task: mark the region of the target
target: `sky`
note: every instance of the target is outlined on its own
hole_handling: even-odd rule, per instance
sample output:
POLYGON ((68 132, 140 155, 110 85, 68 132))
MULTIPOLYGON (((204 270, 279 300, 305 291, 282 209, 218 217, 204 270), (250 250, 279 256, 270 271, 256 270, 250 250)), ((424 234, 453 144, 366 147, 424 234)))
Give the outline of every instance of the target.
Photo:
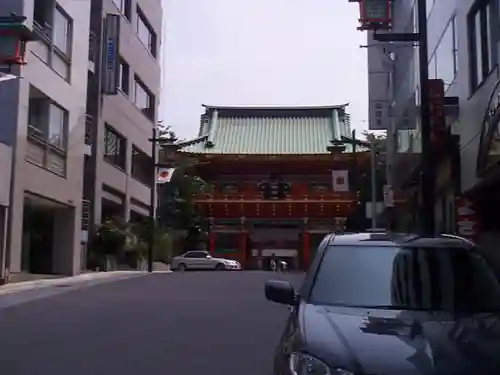
POLYGON ((366 48, 359 47, 366 44, 366 34, 357 30, 359 14, 359 5, 343 0, 164 0, 164 25, 162 54, 163 77, 159 120, 172 126, 180 138, 187 139, 197 136, 203 104, 218 105, 327 105, 348 103, 352 126, 360 131, 367 128, 368 110, 366 48))

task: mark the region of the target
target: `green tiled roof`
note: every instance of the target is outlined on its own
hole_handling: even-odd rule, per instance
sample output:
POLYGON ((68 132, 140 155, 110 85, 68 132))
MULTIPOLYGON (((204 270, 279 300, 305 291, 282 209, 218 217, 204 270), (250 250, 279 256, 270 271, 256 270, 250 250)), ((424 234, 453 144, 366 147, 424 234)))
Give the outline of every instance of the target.
POLYGON ((182 150, 184 152, 218 154, 323 154, 328 153, 327 147, 331 145, 330 141, 334 139, 340 139, 340 136, 350 136, 349 116, 345 112, 345 106, 315 107, 216 107, 206 106, 206 111, 202 118, 200 129, 200 137, 182 150))

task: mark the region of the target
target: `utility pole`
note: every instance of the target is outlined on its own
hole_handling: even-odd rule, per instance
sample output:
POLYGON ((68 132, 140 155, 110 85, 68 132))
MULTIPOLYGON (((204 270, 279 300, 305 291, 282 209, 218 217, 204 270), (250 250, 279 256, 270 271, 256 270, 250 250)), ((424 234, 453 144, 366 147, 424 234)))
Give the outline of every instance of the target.
POLYGON ((148 249, 147 255, 148 269, 149 274, 153 272, 154 254, 154 250, 157 220, 157 207, 159 207, 160 200, 158 196, 159 192, 158 186, 158 180, 157 169, 160 167, 166 167, 171 168, 174 162, 173 156, 180 146, 176 141, 176 138, 172 138, 173 133, 166 137, 160 132, 157 125, 153 129, 152 138, 148 139, 151 143, 151 151, 152 185, 150 193, 150 211, 149 209, 150 219, 148 249), (158 144, 164 149, 167 160, 167 164, 158 162, 158 153, 157 146, 158 144))
POLYGON ((417 6, 418 10, 419 58, 420 92, 421 118, 422 146, 421 162, 422 168, 421 182, 422 200, 421 222, 422 222, 424 231, 429 234, 434 234, 435 230, 435 219, 434 215, 435 209, 435 169, 433 161, 433 151, 431 139, 430 103, 429 99, 428 60, 427 15, 427 7, 426 0, 418 0, 417 6))
POLYGON ((428 72, 427 18, 427 9, 426 0, 417 0, 418 24, 418 31, 414 33, 374 33, 374 40, 381 42, 405 42, 418 43, 419 63, 420 108, 420 123, 422 139, 422 150, 420 166, 421 170, 421 185, 420 183, 422 203, 420 212, 421 218, 422 228, 426 233, 431 235, 435 234, 435 219, 434 215, 435 203, 435 167, 433 163, 433 151, 431 137, 432 131, 430 117, 429 89, 428 72))
POLYGON ((147 254, 148 272, 153 273, 154 252, 156 217, 156 201, 157 179, 157 150, 156 145, 159 140, 157 137, 157 129, 156 125, 153 129, 153 136, 151 140, 151 161, 153 172, 153 178, 152 185, 150 191, 150 210, 149 233, 148 250, 147 254))
POLYGON ((370 139, 369 142, 371 161, 371 206, 372 204, 371 211, 371 221, 372 229, 377 229, 377 202, 376 179, 376 152, 374 139, 370 139))
MULTIPOLYGON (((352 138, 350 139, 346 137, 340 137, 342 138, 334 143, 337 145, 343 145, 347 144, 352 145, 353 151, 353 157, 356 163, 356 146, 360 146, 368 148, 370 151, 370 174, 371 196, 371 223, 372 229, 377 228, 377 191, 376 184, 377 180, 376 175, 377 158, 376 147, 374 140, 374 138, 364 141, 356 139, 356 134, 354 129, 352 132, 352 138)), ((354 164, 356 169, 355 172, 357 171, 357 165, 358 164, 354 164)))

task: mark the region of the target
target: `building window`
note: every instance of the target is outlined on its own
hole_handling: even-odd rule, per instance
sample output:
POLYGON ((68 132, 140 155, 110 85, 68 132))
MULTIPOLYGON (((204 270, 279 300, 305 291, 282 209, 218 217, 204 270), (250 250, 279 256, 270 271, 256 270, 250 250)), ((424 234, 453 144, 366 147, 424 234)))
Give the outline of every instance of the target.
POLYGON ((134 102, 138 109, 146 116, 152 120, 154 120, 155 111, 154 110, 154 101, 155 103, 154 97, 150 91, 146 87, 142 81, 135 75, 134 84, 134 102))
POLYGON ((53 40, 55 47, 56 47, 67 56, 71 56, 72 27, 72 21, 70 17, 57 5, 54 12, 53 40))
POLYGON ((156 46, 157 38, 156 34, 142 11, 137 6, 137 34, 139 38, 147 49, 149 50, 152 55, 156 58, 156 46))
POLYGON ((427 17, 429 17, 430 13, 431 13, 435 3, 435 0, 426 0, 426 9, 427 17))
POLYGON ((147 186, 151 187, 153 178, 152 160, 150 156, 145 153, 135 146, 133 146, 132 151, 132 157, 131 176, 138 181, 147 186))
POLYGON ((121 58, 119 58, 118 85, 119 90, 123 92, 124 94, 129 95, 130 89, 130 68, 128 64, 121 58))
POLYGON ((486 79, 496 63, 496 41, 492 37, 492 28, 498 24, 498 20, 495 16, 496 12, 496 5, 494 1, 477 1, 468 15, 468 31, 470 74, 470 84, 472 92, 486 79))
POLYGON ((30 88, 30 94, 28 116, 28 123, 30 130, 29 134, 47 142, 47 143, 64 151, 67 147, 66 136, 67 136, 69 117, 68 111, 63 108, 34 88, 30 88))
POLYGON ((106 124, 105 129, 104 160, 117 167, 124 170, 126 166, 126 139, 113 129, 110 125, 106 124))
POLYGON ((113 0, 113 1, 116 6, 125 17, 130 21, 131 19, 131 0, 113 0))
POLYGON ((40 91, 33 86, 30 86, 29 94, 28 115, 28 146, 26 151, 25 160, 40 167, 62 176, 66 176, 66 159, 67 139, 69 120, 69 115, 67 110, 60 106, 40 91))
POLYGON ((73 33, 73 21, 63 9, 62 7, 49 0, 37 0, 34 5, 33 24, 33 31, 38 35, 40 43, 45 47, 44 51, 37 49, 32 50, 32 53, 63 78, 69 81, 70 75, 70 67, 72 51, 73 33))
POLYGON ((49 143, 62 149, 66 149, 66 130, 68 126, 68 112, 60 106, 51 103, 49 107, 49 116, 48 137, 49 143))
POLYGON ((455 28, 455 18, 454 16, 448 24, 442 37, 438 45, 429 67, 429 78, 433 78, 442 79, 444 82, 446 87, 452 84, 455 79, 457 71, 457 48, 455 28), (432 67, 432 61, 434 64, 432 67))

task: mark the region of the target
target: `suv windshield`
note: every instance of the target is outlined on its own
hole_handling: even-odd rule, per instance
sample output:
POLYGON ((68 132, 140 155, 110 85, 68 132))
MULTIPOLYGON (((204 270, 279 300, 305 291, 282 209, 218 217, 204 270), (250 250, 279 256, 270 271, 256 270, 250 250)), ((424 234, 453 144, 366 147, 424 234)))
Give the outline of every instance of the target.
POLYGON ((318 271, 310 295, 310 303, 322 305, 336 305, 358 307, 392 308, 414 310, 439 310, 484 312, 500 310, 500 284, 493 270, 481 256, 466 249, 448 248, 435 248, 347 246, 330 246, 325 253, 318 271))

